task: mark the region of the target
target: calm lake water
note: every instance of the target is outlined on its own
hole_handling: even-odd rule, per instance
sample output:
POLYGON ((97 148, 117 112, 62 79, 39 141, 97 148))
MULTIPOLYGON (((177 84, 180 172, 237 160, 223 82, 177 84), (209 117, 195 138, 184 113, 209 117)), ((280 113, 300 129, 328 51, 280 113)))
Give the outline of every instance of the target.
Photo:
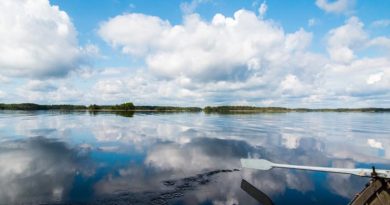
POLYGON ((124 116, 107 113, 99 114, 79 113, 0 111, 0 204, 204 204, 249 204, 259 204, 239 187, 243 178, 265 193, 277 204, 319 204, 346 205, 356 193, 362 189, 369 179, 346 175, 276 169, 268 171, 258 171, 241 169, 239 159, 247 157, 264 158, 275 162, 317 166, 352 167, 370 168, 373 164, 378 168, 390 169, 390 113, 295 113, 240 115, 208 115, 201 113, 160 114, 152 113, 140 113, 124 116))

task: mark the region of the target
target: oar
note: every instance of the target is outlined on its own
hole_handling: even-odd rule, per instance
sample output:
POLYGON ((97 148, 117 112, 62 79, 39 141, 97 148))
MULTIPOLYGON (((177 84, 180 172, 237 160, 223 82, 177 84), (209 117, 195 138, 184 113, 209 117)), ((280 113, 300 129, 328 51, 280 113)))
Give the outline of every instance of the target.
POLYGON ((359 168, 355 169, 341 168, 321 167, 311 166, 304 166, 284 164, 279 164, 271 162, 267 160, 261 159, 241 159, 241 164, 243 168, 246 168, 262 170, 269 170, 273 168, 283 168, 294 169, 305 170, 336 173, 346 174, 350 174, 365 177, 376 177, 390 179, 390 170, 379 170, 374 168, 372 169, 365 169, 359 168))
POLYGON ((243 190, 263 205, 274 205, 274 203, 272 201, 265 193, 258 189, 254 186, 248 182, 246 180, 242 179, 241 184, 241 189, 243 190))

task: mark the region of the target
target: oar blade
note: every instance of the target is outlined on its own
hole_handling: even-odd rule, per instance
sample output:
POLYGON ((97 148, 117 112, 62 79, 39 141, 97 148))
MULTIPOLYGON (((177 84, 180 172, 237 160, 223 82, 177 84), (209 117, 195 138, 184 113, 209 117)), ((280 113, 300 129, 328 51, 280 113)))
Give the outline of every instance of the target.
POLYGON ((258 189, 254 186, 248 182, 246 180, 242 179, 241 184, 241 189, 243 190, 263 205, 274 205, 274 203, 272 201, 265 193, 258 189))
POLYGON ((268 170, 273 168, 273 163, 267 160, 261 159, 241 159, 241 166, 244 168, 256 169, 261 170, 268 170))

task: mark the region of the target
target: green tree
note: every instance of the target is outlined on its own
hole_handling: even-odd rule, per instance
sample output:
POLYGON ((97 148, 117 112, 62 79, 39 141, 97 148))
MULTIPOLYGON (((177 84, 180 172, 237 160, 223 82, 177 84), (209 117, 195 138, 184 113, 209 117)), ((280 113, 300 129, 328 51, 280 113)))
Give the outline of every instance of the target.
POLYGON ((89 105, 88 109, 91 110, 97 110, 101 108, 97 105, 95 104, 94 104, 90 105, 89 105))
POLYGON ((135 107, 133 103, 132 102, 129 102, 121 104, 117 106, 116 105, 117 109, 122 110, 128 111, 129 110, 134 110, 135 107))

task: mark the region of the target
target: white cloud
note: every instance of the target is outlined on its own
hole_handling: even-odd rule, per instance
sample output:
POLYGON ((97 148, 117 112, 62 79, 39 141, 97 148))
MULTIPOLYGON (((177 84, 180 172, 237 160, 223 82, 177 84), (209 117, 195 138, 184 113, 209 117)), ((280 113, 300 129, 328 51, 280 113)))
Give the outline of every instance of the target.
POLYGON ((337 0, 333 1, 325 0, 316 0, 316 5, 321 9, 329 13, 342 13, 347 11, 353 7, 355 3, 355 0, 337 0))
POLYGON ((92 102, 97 102, 114 103, 128 101, 132 101, 138 104, 149 104, 172 105, 186 103, 194 103, 205 102, 202 96, 202 90, 198 90, 197 85, 192 83, 191 80, 183 76, 169 81, 157 79, 149 74, 145 73, 141 70, 134 72, 129 75, 113 76, 107 76, 103 73, 103 78, 97 81, 93 87, 92 91, 88 94, 87 98, 92 102), (94 93, 99 93, 99 95, 95 95, 94 93))
POLYGON ((183 13, 185 14, 189 14, 194 13, 194 12, 200 4, 205 3, 211 0, 193 0, 190 2, 184 2, 180 4, 180 8, 183 13))
POLYGON ((58 89, 54 92, 49 93, 48 97, 46 99, 48 98, 51 99, 56 102, 61 103, 71 103, 75 104, 76 103, 81 103, 81 104, 85 103, 85 101, 79 99, 83 99, 85 91, 81 90, 70 83, 66 83, 56 88, 58 89))
POLYGON ((381 73, 373 74, 368 77, 366 82, 368 83, 366 84, 373 84, 378 82, 383 78, 381 77, 385 74, 382 72, 381 73))
POLYGON ((390 38, 382 36, 380 37, 378 37, 371 40, 367 43, 367 46, 372 46, 381 48, 385 48, 388 53, 389 53, 390 47, 390 38))
MULTIPOLYGON (((265 105, 294 106, 322 107, 347 106, 384 106, 390 101, 374 99, 384 99, 390 95, 386 89, 390 84, 387 69, 390 65, 389 59, 384 56, 359 57, 360 52, 368 48, 373 49, 384 46, 388 39, 382 36, 371 38, 365 30, 362 22, 356 17, 350 17, 344 24, 329 31, 325 39, 330 59, 325 55, 309 52, 314 35, 302 29, 292 33, 286 33, 283 28, 271 21, 262 19, 253 12, 239 9, 232 17, 216 14, 210 21, 202 20, 198 14, 185 15, 182 24, 174 25, 157 17, 140 14, 129 14, 121 15, 102 23, 99 32, 105 40, 131 57, 144 60, 146 68, 121 77, 123 89, 114 96, 101 89, 97 92, 110 94, 105 99, 128 99, 129 95, 137 103, 159 102, 159 104, 188 104, 204 106, 210 104, 230 104, 265 105), (367 85, 369 75, 383 73, 381 80, 367 85), (152 97, 144 93, 156 93, 152 97)), ((115 79, 104 83, 115 83, 115 79)))
POLYGON ((121 92, 124 87, 124 85, 122 81, 115 79, 108 79, 110 80, 106 80, 98 81, 96 85, 96 88, 99 92, 107 94, 116 94, 121 93, 121 92))
POLYGON ((82 50, 86 56, 96 57, 100 56, 100 48, 96 45, 92 44, 89 44, 85 45, 82 49, 82 50))
POLYGON ((143 14, 127 14, 125 15, 117 16, 113 18, 106 22, 102 23, 98 31, 100 36, 106 41, 115 47, 121 47, 123 53, 125 53, 137 56, 141 56, 151 51, 152 47, 157 44, 161 34, 167 29, 171 27, 169 22, 161 20, 159 17, 152 16, 148 16, 143 14))
POLYGON ((27 77, 65 76, 70 70, 78 68, 82 60, 82 52, 79 47, 76 36, 76 31, 68 15, 56 6, 51 6, 48 0, 20 0, 16 1, 0 1, 0 40, 2 43, 0 45, 0 60, 1 74, 8 75, 27 77))
POLYGON ((26 85, 23 86, 25 89, 33 91, 45 92, 49 92, 57 89, 56 85, 53 83, 49 81, 31 80, 32 81, 28 81, 26 85))
POLYGON ((380 19, 382 20, 377 20, 371 23, 371 26, 378 28, 381 27, 386 27, 390 26, 390 19, 380 19))
POLYGON ((291 95, 299 95, 305 93, 307 89, 298 78, 294 75, 289 74, 289 75, 286 76, 281 83, 281 88, 283 92, 288 94, 291 95))
POLYGON ((311 44, 312 38, 312 33, 310 33, 306 31, 302 28, 300 28, 297 32, 293 33, 287 35, 285 41, 285 47, 287 51, 303 51, 311 44))
POLYGON ((47 102, 54 103, 72 103, 74 104, 79 103, 83 104, 83 96, 89 91, 84 91, 80 88, 78 88, 73 85, 75 82, 70 78, 66 78, 62 79, 58 79, 36 80, 30 80, 26 81, 24 85, 17 87, 13 91, 9 91, 10 93, 15 92, 16 96, 12 97, 17 99, 18 102, 21 98, 23 100, 20 102, 28 102, 43 103, 47 104, 47 102))
POLYGON ((268 9, 268 7, 266 3, 266 1, 264 1, 260 6, 258 10, 260 18, 264 18, 265 15, 268 9))
POLYGON ((366 58, 352 61, 349 65, 333 63, 326 66, 327 70, 326 74, 324 74, 322 87, 327 89, 328 97, 332 94, 338 96, 344 96, 357 97, 362 103, 367 96, 373 96, 387 95, 390 84, 390 73, 387 71, 390 66, 390 61, 385 58, 366 58))
POLYGON ((244 10, 235 11, 234 17, 227 17, 221 14, 216 14, 210 22, 204 21, 196 14, 186 15, 182 25, 173 25, 157 17, 147 16, 140 14, 127 14, 116 17, 102 24, 99 30, 100 35, 113 46, 121 48, 123 52, 139 57, 143 57, 149 70, 156 75, 164 78, 171 79, 177 76, 184 76, 196 81, 240 81, 248 78, 252 70, 267 69, 269 63, 277 63, 276 58, 281 62, 296 52, 300 52, 311 42, 311 35, 302 29, 292 34, 285 34, 282 28, 269 21, 265 21, 258 18, 255 13, 244 10))
POLYGON ((364 44, 368 37, 366 33, 363 29, 364 24, 356 17, 351 17, 346 21, 344 25, 334 29, 330 30, 328 34, 327 49, 331 59, 337 62, 344 63, 348 63, 352 61, 356 57, 354 51, 356 49, 360 47, 364 44))
POLYGON ((6 97, 6 93, 1 90, 0 91, 0 99, 2 99, 6 97))
POLYGON ((9 78, 5 76, 0 74, 0 83, 7 83, 11 80, 9 78))
MULTIPOLYGON (((55 71, 71 71, 67 78, 54 80, 34 79, 43 76, 54 75, 50 67, 43 67, 44 75, 31 67, 18 73, 22 76, 33 76, 33 79, 10 80, 10 69, 3 69, 0 73, 0 82, 15 90, 2 89, 8 102, 13 99, 36 102, 79 102, 83 104, 93 103, 108 104, 132 101, 137 104, 190 105, 203 106, 213 104, 232 104, 316 107, 353 106, 388 106, 390 94, 388 90, 390 86, 390 56, 376 52, 379 48, 387 51, 390 46, 389 38, 385 36, 370 37, 363 24, 357 17, 348 18, 344 24, 329 31, 325 39, 326 47, 329 55, 311 52, 313 34, 301 28, 294 32, 288 32, 273 20, 264 19, 255 11, 239 10, 232 16, 216 14, 209 20, 202 19, 198 14, 188 14, 183 17, 183 22, 176 25, 158 17, 134 13, 119 15, 100 24, 98 33, 108 43, 144 66, 139 68, 114 67, 96 68, 85 66, 75 70, 77 66, 64 69, 55 67, 55 71), (366 49, 375 50, 365 57, 366 49)), ((79 49, 73 27, 66 14, 45 2, 48 9, 66 16, 68 35, 62 39, 72 40, 77 51, 77 59, 87 53, 94 56, 100 56, 99 48, 93 43, 79 49)), ((58 52, 67 56, 67 47, 55 48, 58 52)), ((59 27, 59 33, 65 34, 67 29, 59 27)), ((10 5, 20 5, 11 1, 10 5)), ((44 1, 35 6, 41 7, 44 1)), ((45 40, 52 39, 45 35, 45 40)))

